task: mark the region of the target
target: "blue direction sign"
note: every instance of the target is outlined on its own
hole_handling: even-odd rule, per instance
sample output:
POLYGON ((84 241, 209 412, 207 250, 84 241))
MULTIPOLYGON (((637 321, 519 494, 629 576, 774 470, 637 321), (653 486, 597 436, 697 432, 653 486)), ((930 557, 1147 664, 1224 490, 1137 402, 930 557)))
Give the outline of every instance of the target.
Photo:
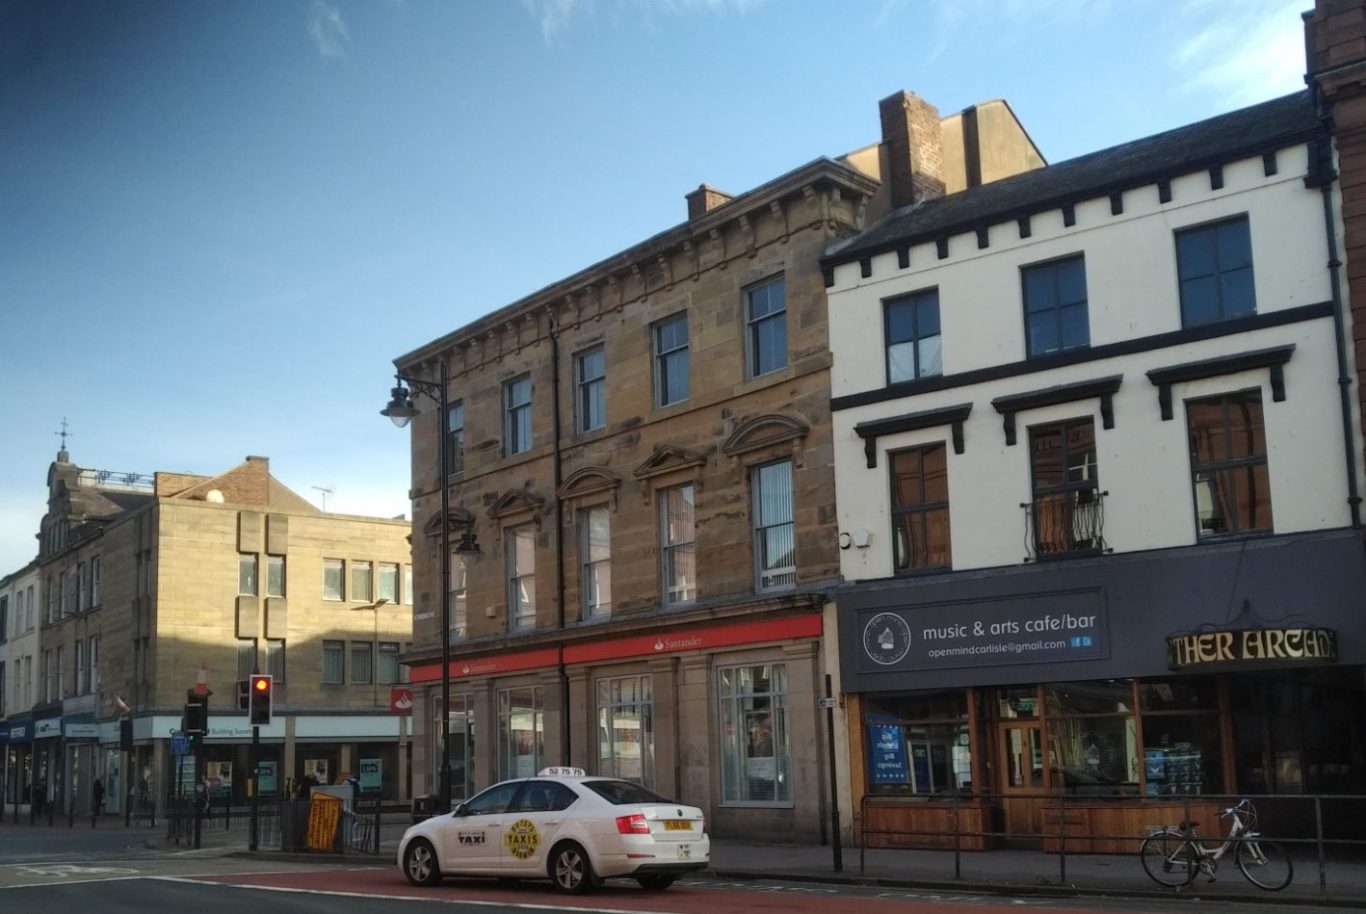
POLYGON ((173 756, 184 756, 190 754, 188 735, 184 731, 172 730, 170 736, 170 750, 173 756))

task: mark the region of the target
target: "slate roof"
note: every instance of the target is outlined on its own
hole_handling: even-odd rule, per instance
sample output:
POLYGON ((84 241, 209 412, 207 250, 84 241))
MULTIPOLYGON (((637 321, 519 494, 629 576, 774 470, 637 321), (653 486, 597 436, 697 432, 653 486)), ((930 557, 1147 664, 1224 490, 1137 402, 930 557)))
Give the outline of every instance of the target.
POLYGON ((1302 142, 1323 129, 1307 90, 946 196, 894 210, 863 233, 830 248, 822 261, 823 268, 854 261, 866 256, 969 231, 1135 187, 1302 142))

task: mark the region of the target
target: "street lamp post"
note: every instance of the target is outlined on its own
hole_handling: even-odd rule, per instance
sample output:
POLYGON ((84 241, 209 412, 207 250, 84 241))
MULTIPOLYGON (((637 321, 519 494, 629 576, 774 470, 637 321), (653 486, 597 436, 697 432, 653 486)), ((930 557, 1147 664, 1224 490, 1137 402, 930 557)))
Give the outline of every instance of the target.
POLYGON ((374 707, 379 707, 378 694, 378 614, 380 607, 389 603, 388 598, 380 598, 376 601, 367 605, 352 607, 353 611, 371 611, 373 615, 373 626, 371 671, 373 694, 372 702, 374 707))
POLYGON ((441 715, 441 765, 439 777, 440 811, 447 812, 450 808, 449 724, 450 710, 450 612, 449 589, 450 567, 449 500, 448 470, 449 464, 449 436, 444 425, 449 421, 448 386, 448 363, 444 355, 439 361, 439 379, 435 383, 396 372, 396 384, 391 393, 391 400, 381 414, 387 416, 401 429, 419 412, 404 385, 435 400, 439 408, 437 430, 439 438, 439 464, 437 476, 440 488, 441 502, 440 542, 441 546, 441 686, 442 690, 441 715))

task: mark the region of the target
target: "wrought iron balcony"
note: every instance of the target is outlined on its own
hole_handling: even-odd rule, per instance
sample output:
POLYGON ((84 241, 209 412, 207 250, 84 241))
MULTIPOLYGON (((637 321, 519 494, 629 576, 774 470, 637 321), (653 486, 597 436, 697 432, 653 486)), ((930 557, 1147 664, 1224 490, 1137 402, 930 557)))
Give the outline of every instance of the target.
POLYGON ((1024 561, 1044 561, 1099 554, 1109 551, 1104 539, 1104 502, 1109 492, 1083 488, 1039 495, 1031 502, 1021 504, 1025 517, 1025 543, 1028 554, 1024 561))

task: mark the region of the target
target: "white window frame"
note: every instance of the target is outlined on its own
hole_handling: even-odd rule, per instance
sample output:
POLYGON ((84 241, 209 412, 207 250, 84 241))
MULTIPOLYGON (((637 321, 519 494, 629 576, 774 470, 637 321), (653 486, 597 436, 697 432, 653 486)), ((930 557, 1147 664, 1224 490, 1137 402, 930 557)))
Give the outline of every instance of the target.
POLYGON ((605 347, 600 344, 579 352, 575 357, 576 405, 576 427, 578 432, 585 433, 606 427, 606 370, 605 347), (590 377, 587 373, 588 359, 597 356, 601 361, 601 366, 597 374, 590 377))
POLYGON ((581 596, 584 619, 610 619, 612 608, 611 513, 607 505, 596 505, 583 508, 579 511, 581 587, 581 596), (593 540, 593 530, 595 519, 606 526, 606 540, 593 540))
POLYGON ((507 579, 508 631, 522 631, 534 628, 536 620, 536 604, 535 585, 536 581, 535 554, 536 531, 533 524, 524 524, 506 529, 505 538, 507 557, 507 579), (524 564, 522 558, 528 559, 524 564))
POLYGON ((345 601, 346 593, 346 574, 345 561, 341 559, 323 558, 322 590, 322 600, 332 602, 340 602, 345 601), (336 572, 336 582, 335 595, 329 595, 329 589, 328 584, 329 572, 336 572))
POLYGON ((350 600, 354 602, 372 602, 374 598, 374 564, 367 560, 353 560, 349 563, 350 585, 350 600), (362 574, 366 577, 364 589, 357 585, 357 574, 362 574))
POLYGON ((690 331, 687 312, 680 312, 656 322, 651 328, 651 332, 654 372, 655 406, 661 409, 690 399, 690 331), (682 359, 684 364, 684 389, 680 392, 670 390, 667 385, 668 369, 675 359, 682 359), (663 331, 681 322, 684 329, 683 341, 666 349, 663 340, 663 331))
POLYGON ((793 460, 785 459, 752 467, 750 473, 751 501, 751 521, 756 591, 763 592, 787 590, 796 586, 795 538, 794 469, 793 460), (783 528, 787 530, 789 563, 782 566, 768 567, 768 547, 776 534, 780 542, 783 528), (770 498, 764 487, 763 479, 774 480, 770 471, 780 467, 787 468, 785 500, 781 493, 770 498), (769 516, 770 511, 777 512, 777 516, 769 516), (780 515, 785 506, 786 517, 780 515))
POLYGON ((662 600, 666 607, 692 605, 697 598, 696 561, 696 489, 693 482, 662 489, 658 492, 659 512, 659 535, 661 562, 662 600), (682 532, 675 538, 670 512, 671 497, 676 493, 681 494, 686 491, 692 507, 692 519, 686 532, 682 532), (690 556, 693 574, 692 581, 688 581, 686 575, 680 576, 677 570, 680 556, 690 556))
POLYGON ((652 674, 600 678, 596 684, 596 716, 599 738, 597 747, 598 775, 632 780, 646 787, 653 787, 655 783, 655 735, 653 729, 653 713, 652 674), (621 724, 634 723, 637 734, 635 745, 638 752, 638 758, 623 758, 617 753, 621 744, 614 737, 621 724), (626 695, 628 687, 634 694, 626 695))
POLYGON ((504 419, 504 455, 510 457, 531 451, 532 432, 532 386, 530 373, 525 373, 504 383, 503 391, 504 419), (524 398, 521 393, 524 388, 524 398))

